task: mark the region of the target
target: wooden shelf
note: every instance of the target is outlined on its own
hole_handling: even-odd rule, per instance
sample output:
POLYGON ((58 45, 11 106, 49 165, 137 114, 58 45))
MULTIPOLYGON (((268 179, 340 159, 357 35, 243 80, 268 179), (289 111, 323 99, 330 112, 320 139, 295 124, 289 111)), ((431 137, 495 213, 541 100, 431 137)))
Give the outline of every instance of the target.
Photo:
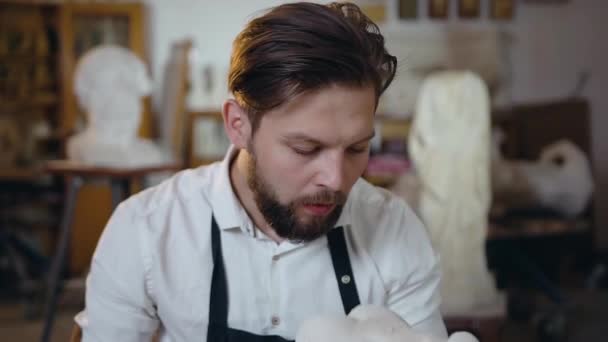
POLYGON ((363 175, 362 178, 369 182, 371 184, 375 186, 386 188, 393 186, 397 181, 399 177, 385 177, 377 176, 363 175))
POLYGON ((54 55, 35 56, 35 55, 23 53, 19 53, 13 54, 8 55, 4 54, 0 55, 0 61, 6 61, 23 64, 31 64, 32 61, 54 61, 57 57, 54 55))
POLYGON ((210 111, 189 111, 188 114, 191 118, 199 118, 203 117, 221 120, 223 119, 221 110, 214 111, 208 110, 210 111))
POLYGON ((411 116, 405 117, 392 116, 387 114, 377 113, 375 119, 384 123, 393 123, 398 124, 409 123, 413 120, 411 116))
POLYGON ((24 108, 36 108, 54 106, 58 104, 58 97, 51 95, 47 96, 43 96, 36 98, 26 100, 12 101, 7 101, 0 98, 0 109, 8 110, 13 109, 26 107, 24 108))
POLYGON ((197 167, 211 164, 215 162, 218 162, 222 160, 222 158, 201 158, 193 157, 193 159, 190 164, 190 165, 187 166, 194 168, 197 167))
MULTIPOLYGON (((112 1, 17 0, 0 0, 2 15, 12 15, 7 11, 15 11, 21 14, 30 10, 32 19, 27 23, 35 26, 35 31, 43 27, 44 35, 28 32, 24 33, 47 38, 47 47, 37 50, 38 45, 32 46, 23 45, 23 49, 41 52, 26 56, 19 50, 1 54, 0 62, 9 68, 38 69, 47 74, 39 80, 44 82, 43 88, 37 86, 36 75, 19 73, 18 77, 28 88, 23 98, 15 87, 3 81, 7 89, 0 94, 0 111, 20 120, 20 115, 44 115, 51 129, 51 135, 38 146, 44 153, 42 158, 60 157, 64 155, 65 141, 74 131, 81 114, 74 91, 74 74, 78 59, 96 43, 108 42, 110 32, 99 37, 94 33, 103 26, 121 38, 121 42, 148 65, 146 42, 148 5, 140 1, 127 3, 112 1), (54 98, 46 98, 47 89, 55 94, 54 98), (106 20, 114 24, 106 27, 106 20), (44 94, 44 100, 37 97, 44 94), (19 8, 15 5, 28 5, 19 8)), ((109 187, 86 184, 79 195, 75 210, 71 240, 79 242, 70 245, 70 272, 81 272, 89 265, 97 240, 111 213, 111 207, 102 199, 112 197, 109 187)), ((0 178, 8 182, 19 182, 19 179, 45 180, 52 175, 43 176, 31 169, 5 169, 0 171, 0 178)), ((154 125, 150 101, 148 97, 144 102, 139 133, 143 137, 152 138, 154 125)), ((14 26, 16 30, 22 30, 18 21, 14 26)), ((4 24, 2 30, 6 31, 8 26, 4 24)))
POLYGON ((511 222, 503 223, 498 223, 494 222, 489 224, 487 239, 491 240, 540 237, 555 236, 560 236, 586 233, 590 232, 592 227, 589 221, 582 219, 559 219, 547 218, 545 219, 522 219, 511 222))
POLYGON ((43 174, 41 168, 36 166, 32 167, 18 167, 0 168, 0 181, 24 181, 39 180, 43 174))

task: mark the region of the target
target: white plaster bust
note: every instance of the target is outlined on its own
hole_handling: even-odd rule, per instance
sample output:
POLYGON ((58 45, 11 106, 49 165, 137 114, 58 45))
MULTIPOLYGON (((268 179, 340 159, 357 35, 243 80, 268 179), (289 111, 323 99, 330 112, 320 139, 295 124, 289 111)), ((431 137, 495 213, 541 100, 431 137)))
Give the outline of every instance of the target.
POLYGON ((166 160, 160 148, 151 141, 137 136, 141 120, 142 108, 142 97, 151 93, 152 83, 149 77, 145 65, 136 55, 126 48, 110 45, 102 45, 87 52, 80 60, 76 68, 74 79, 74 89, 79 104, 87 116, 87 126, 83 131, 75 135, 68 140, 67 153, 69 159, 93 165, 109 167, 138 167, 159 164, 166 160))
POLYGON ((559 140, 548 145, 542 150, 539 159, 535 161, 515 160, 504 159, 499 148, 500 142, 503 138, 503 132, 496 130, 494 136, 494 145, 492 149, 492 183, 495 193, 495 213, 502 213, 511 209, 536 209, 540 208, 551 209, 565 217, 574 218, 583 213, 591 200, 594 189, 594 183, 589 158, 579 147, 569 140, 559 140))
POLYGON ((333 315, 321 316, 306 320, 300 327, 296 336, 296 341, 301 342, 479 342, 474 336, 465 332, 458 332, 451 335, 449 339, 445 339, 419 334, 413 331, 408 324, 397 315, 384 307, 368 305, 360 305, 352 310, 348 316, 333 315))

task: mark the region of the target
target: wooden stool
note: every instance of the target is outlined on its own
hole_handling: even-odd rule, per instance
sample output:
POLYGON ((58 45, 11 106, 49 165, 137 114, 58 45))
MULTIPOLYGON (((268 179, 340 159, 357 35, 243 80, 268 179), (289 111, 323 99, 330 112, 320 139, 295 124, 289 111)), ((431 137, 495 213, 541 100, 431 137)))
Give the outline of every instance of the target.
POLYGON ((501 300, 494 306, 473 311, 469 313, 453 314, 444 316, 444 321, 449 334, 458 331, 466 331, 471 333, 477 337, 480 342, 499 342, 501 339, 502 329, 507 319, 506 306, 505 300, 501 300))
POLYGON ((61 221, 60 230, 56 251, 50 271, 47 298, 45 306, 45 320, 42 338, 43 342, 49 341, 56 312, 57 299, 61 281, 61 274, 64 266, 70 239, 72 222, 78 193, 83 184, 93 181, 97 182, 102 181, 110 184, 112 196, 112 209, 116 208, 120 202, 130 196, 133 184, 140 182, 147 176, 155 173, 166 172, 174 172, 182 169, 181 165, 175 164, 168 164, 144 167, 130 168, 97 167, 69 161, 49 161, 45 167, 46 173, 63 177, 66 184, 66 197, 61 221))

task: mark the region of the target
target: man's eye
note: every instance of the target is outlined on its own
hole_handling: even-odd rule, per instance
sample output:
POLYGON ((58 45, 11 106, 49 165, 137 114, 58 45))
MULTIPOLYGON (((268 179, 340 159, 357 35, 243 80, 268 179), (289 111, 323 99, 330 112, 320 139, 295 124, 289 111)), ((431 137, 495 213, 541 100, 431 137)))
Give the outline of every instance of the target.
POLYGON ((319 148, 318 147, 310 148, 296 147, 292 147, 292 150, 296 153, 300 155, 310 156, 318 152, 319 150, 319 148))
POLYGON ((367 146, 350 147, 348 150, 348 152, 354 154, 358 154, 367 152, 368 146, 366 145, 367 146))

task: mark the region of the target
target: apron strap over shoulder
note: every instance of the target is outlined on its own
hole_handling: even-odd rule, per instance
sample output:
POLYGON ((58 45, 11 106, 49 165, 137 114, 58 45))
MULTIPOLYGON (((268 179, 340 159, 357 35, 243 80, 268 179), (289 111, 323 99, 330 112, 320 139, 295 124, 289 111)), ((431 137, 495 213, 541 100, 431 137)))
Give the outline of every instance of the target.
POLYGON ((346 243, 343 227, 338 227, 333 229, 327 234, 328 244, 341 297, 345 312, 348 315, 352 309, 359 305, 360 301, 353 273, 346 243))

